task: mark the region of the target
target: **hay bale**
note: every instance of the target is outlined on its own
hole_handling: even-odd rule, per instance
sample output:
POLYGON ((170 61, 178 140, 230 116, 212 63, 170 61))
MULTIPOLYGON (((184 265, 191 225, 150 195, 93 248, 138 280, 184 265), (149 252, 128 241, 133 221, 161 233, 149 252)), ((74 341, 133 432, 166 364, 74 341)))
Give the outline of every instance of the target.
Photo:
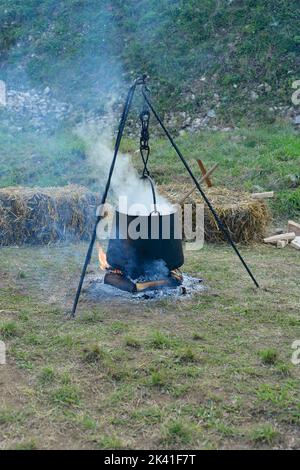
MULTIPOLYGON (((232 237, 235 242, 248 243, 260 241, 264 238, 269 223, 271 219, 270 212, 266 201, 252 199, 250 194, 240 191, 233 191, 225 188, 217 187, 204 190, 213 205, 220 218, 229 231, 232 237)), ((225 241, 223 234, 219 229, 211 213, 205 204, 204 215, 204 220, 205 240, 211 242, 225 241)), ((159 186, 160 193, 166 197, 174 204, 178 203, 191 188, 191 185, 185 185, 174 183, 174 184, 159 186)), ((184 202, 193 204, 193 226, 195 223, 195 205, 203 203, 203 199, 197 190, 184 202)))
POLYGON ((33 188, 11 187, 0 189, 0 246, 30 244, 47 244, 59 241, 76 241, 89 239, 92 229, 98 202, 98 197, 83 187, 72 185, 64 187, 52 188, 33 188))
MULTIPOLYGON (((99 203, 99 196, 83 187, 74 185, 64 187, 44 188, 33 188, 11 187, 0 189, 0 246, 31 244, 47 244, 62 241, 72 241, 89 240, 95 219, 96 208, 99 203)), ((227 227, 236 242, 248 243, 263 240, 270 218, 270 212, 265 201, 252 199, 249 194, 239 191, 233 191, 223 188, 212 188, 205 191, 223 222, 227 227)), ((175 183, 171 185, 159 186, 159 192, 175 204, 188 192, 191 186, 175 183)), ((220 241, 224 239, 209 210, 205 206, 205 240, 213 242, 220 241)), ((185 202, 193 204, 193 223, 195 226, 195 204, 203 202, 200 194, 195 191, 185 202)))

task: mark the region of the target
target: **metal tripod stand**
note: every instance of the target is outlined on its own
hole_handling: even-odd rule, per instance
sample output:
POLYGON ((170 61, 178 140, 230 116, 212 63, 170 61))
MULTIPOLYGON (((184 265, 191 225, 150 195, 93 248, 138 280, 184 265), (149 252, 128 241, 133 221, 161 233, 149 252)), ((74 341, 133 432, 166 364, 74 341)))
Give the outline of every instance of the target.
POLYGON ((231 236, 227 228, 223 223, 194 175, 187 161, 183 155, 159 116, 156 111, 149 97, 149 91, 146 84, 147 75, 143 75, 135 80, 129 90, 121 117, 116 140, 113 157, 108 176, 107 181, 101 200, 100 210, 96 218, 94 228, 81 274, 71 314, 71 318, 75 317, 77 307, 86 273, 87 268, 90 262, 94 245, 96 238, 98 224, 103 218, 103 210, 111 184, 111 179, 113 174, 118 153, 124 130, 133 99, 137 86, 141 85, 142 89, 142 94, 147 105, 152 112, 171 144, 187 171, 208 207, 212 214, 219 228, 223 233, 226 239, 235 252, 257 288, 259 288, 259 285, 247 264, 240 253, 231 236))

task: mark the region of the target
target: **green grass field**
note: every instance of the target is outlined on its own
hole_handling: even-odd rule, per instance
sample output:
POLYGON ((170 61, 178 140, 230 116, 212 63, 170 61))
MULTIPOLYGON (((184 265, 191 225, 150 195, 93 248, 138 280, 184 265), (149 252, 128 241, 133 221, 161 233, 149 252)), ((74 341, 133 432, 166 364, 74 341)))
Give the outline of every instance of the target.
MULTIPOLYGON (((274 216, 286 220, 290 217, 300 217, 300 134, 290 126, 282 124, 277 126, 243 128, 230 132, 219 132, 205 131, 194 134, 187 133, 177 138, 177 142, 196 173, 200 174, 195 160, 200 157, 208 168, 218 161, 219 167, 213 177, 215 184, 234 189, 243 189, 249 191, 275 191, 275 198, 272 204, 274 216)), ((50 136, 28 133, 13 135, 3 131, 0 135, 2 144, 0 150, 0 187, 19 185, 30 186, 58 186, 70 183, 78 183, 97 191, 102 189, 99 185, 99 179, 104 176, 99 174, 88 157, 86 145, 78 136, 66 131, 50 136)), ((149 167, 157 183, 168 183, 172 181, 187 182, 189 178, 180 161, 166 139, 153 136, 150 142, 152 150, 149 167)), ((140 167, 140 159, 135 152, 138 148, 138 139, 125 139, 121 150, 132 153, 136 167, 140 167)))
MULTIPOLYGON (((73 246, 13 247, 0 248, 0 339, 7 346, 7 365, 0 365, 0 449, 300 449, 300 365, 292 364, 293 342, 300 339, 299 293, 300 253, 290 247, 281 250, 265 245, 242 246, 241 250, 261 284, 261 289, 255 289, 236 256, 227 245, 206 245, 202 251, 187 253, 183 271, 202 278, 207 289, 188 298, 130 303, 91 301, 83 292, 76 320, 67 320, 87 247, 82 244, 73 246)), ((72 105, 73 111, 58 131, 43 106, 40 110, 43 132, 32 130, 33 122, 21 108, 0 109, 0 188, 10 186, 63 186, 74 182, 101 193, 107 175, 99 173, 88 154, 88 145, 71 130, 85 116, 102 116, 111 95, 119 99, 131 81, 142 73, 149 73, 152 101, 165 119, 172 112, 176 121, 179 111, 192 121, 213 111, 209 125, 220 129, 190 133, 181 130, 176 140, 193 169, 200 176, 196 160, 200 157, 207 168, 218 162, 219 167, 212 178, 215 185, 255 192, 274 191, 276 196, 270 202, 275 226, 283 228, 290 217, 300 222, 300 132, 286 121, 300 112, 292 102, 293 82, 300 79, 299 0, 246 0, 242 1, 196 0, 116 0, 20 1, 2 0, 0 12, 0 79, 6 82, 8 90, 37 90, 72 105)), ((151 119, 151 153, 149 168, 157 183, 188 183, 188 176, 167 141, 160 136, 151 119)), ((121 149, 132 154, 135 167, 140 168, 139 140, 126 135, 121 149)), ((89 270, 96 273, 98 268, 95 253, 89 270)))
MULTIPOLYGON (((171 300, 135 303, 93 302, 83 296, 76 321, 65 320, 65 314, 70 308, 86 246, 82 245, 34 248, 2 248, 0 252, 0 338, 6 342, 8 362, 6 366, 0 366, 0 449, 68 448, 114 449, 127 448, 165 449, 264 448, 300 448, 300 402, 299 397, 300 367, 291 363, 293 340, 300 339, 299 286, 300 265, 293 249, 278 250, 272 247, 256 246, 241 249, 262 285, 260 290, 255 289, 230 249, 224 245, 211 245, 196 253, 188 252, 184 270, 202 277, 208 289, 192 298, 175 302, 171 300)), ((91 270, 98 270, 94 258, 91 270)))
MULTIPOLYGON (((126 448, 168 449, 213 448, 297 448, 300 444, 300 402, 299 397, 300 367, 291 363, 293 341, 300 339, 299 284, 300 265, 297 252, 290 247, 283 250, 257 245, 241 249, 263 287, 256 290, 232 251, 225 245, 206 245, 202 251, 187 253, 184 272, 201 276, 208 288, 191 299, 142 302, 136 304, 92 302, 83 296, 76 321, 67 321, 64 314, 70 309, 86 248, 86 245, 31 248, 1 248, 0 256, 0 339, 6 342, 8 363, 0 368, 0 415, 0 449, 71 448, 113 449, 126 448)), ((273 213, 277 224, 300 215, 299 171, 300 165, 300 135, 288 125, 273 127, 241 129, 230 132, 205 132, 179 135, 177 141, 193 168, 198 172, 196 158, 201 158, 207 167, 218 161, 219 168, 212 178, 216 185, 252 191, 274 190, 273 213)), ((79 183, 99 191, 98 176, 89 159, 85 143, 70 133, 65 131, 53 136, 22 134, 20 138, 2 133, 0 185, 46 186, 79 183)), ((188 182, 188 177, 167 142, 159 137, 151 140, 150 168, 157 183, 188 182)), ((133 155, 134 164, 139 168, 140 162, 136 150, 139 141, 125 138, 122 150, 133 155)), ((94 255, 92 270, 98 269, 94 255)))

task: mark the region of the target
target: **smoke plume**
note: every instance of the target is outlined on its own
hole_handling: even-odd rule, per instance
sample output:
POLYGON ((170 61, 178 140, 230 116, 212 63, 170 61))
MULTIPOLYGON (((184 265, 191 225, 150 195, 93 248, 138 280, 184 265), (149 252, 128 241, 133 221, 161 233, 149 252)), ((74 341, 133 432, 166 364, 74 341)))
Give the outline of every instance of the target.
MULTIPOLYGON (((126 199, 128 213, 133 214, 147 215, 154 210, 153 201, 153 197, 149 181, 141 178, 134 166, 130 155, 120 152, 118 155, 111 183, 109 201, 120 208, 118 210, 125 211, 119 205, 120 201, 126 199)), ((93 169, 95 178, 98 178, 100 188, 104 188, 106 183, 110 167, 113 157, 114 146, 113 125, 113 115, 109 114, 110 117, 97 126, 85 124, 78 127, 76 131, 78 135, 85 143, 87 151, 87 155, 90 165, 93 169)), ((168 201, 156 191, 157 207, 160 213, 170 213, 172 207, 168 201)))

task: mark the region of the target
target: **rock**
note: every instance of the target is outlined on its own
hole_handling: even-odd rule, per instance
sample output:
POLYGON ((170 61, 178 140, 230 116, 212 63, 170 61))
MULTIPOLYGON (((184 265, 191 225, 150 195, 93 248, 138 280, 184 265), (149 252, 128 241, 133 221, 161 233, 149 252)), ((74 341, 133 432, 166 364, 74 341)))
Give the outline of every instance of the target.
POLYGON ((207 112, 207 116, 210 118, 216 118, 216 114, 214 110, 212 109, 207 112))
POLYGON ((250 93, 250 96, 253 101, 257 100, 259 97, 259 96, 256 92, 252 90, 250 93))
POLYGON ((201 127, 202 123, 202 119, 201 118, 197 118, 193 120, 192 123, 192 127, 197 129, 197 128, 201 127))

